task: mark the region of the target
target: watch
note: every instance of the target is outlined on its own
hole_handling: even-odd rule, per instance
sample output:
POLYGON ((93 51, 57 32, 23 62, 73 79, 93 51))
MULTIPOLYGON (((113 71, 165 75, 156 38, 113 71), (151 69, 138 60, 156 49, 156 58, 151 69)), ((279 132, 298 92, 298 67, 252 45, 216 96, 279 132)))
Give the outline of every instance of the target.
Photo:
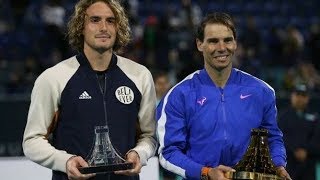
POLYGON ((208 167, 203 167, 201 170, 201 178, 199 179, 204 180, 209 180, 208 171, 209 173, 210 168, 208 167))

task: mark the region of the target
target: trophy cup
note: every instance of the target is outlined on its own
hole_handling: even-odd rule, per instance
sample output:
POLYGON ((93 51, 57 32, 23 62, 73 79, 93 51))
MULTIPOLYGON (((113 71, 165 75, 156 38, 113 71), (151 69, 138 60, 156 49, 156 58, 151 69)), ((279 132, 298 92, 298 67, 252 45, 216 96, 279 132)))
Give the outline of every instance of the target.
POLYGON ((241 160, 233 167, 237 172, 229 172, 224 175, 230 179, 236 179, 257 180, 281 180, 285 179, 276 175, 276 169, 271 159, 268 144, 268 138, 267 140, 268 131, 265 129, 251 129, 251 137, 249 146, 245 154, 241 160))
POLYGON ((96 126, 95 128, 95 132, 94 145, 91 151, 91 153, 86 159, 89 165, 88 167, 83 167, 79 168, 79 170, 82 174, 97 173, 110 173, 115 171, 122 170, 132 169, 133 167, 133 163, 129 163, 125 161, 125 159, 120 156, 116 151, 112 145, 109 135, 109 128, 106 126, 96 126))

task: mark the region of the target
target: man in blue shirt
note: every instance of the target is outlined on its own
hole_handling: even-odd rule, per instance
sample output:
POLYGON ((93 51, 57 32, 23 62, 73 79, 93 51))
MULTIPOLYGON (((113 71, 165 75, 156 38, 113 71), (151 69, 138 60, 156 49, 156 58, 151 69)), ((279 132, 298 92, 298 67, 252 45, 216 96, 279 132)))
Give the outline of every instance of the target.
POLYGON ((201 23, 197 32, 196 44, 204 59, 204 68, 189 75, 170 90, 157 107, 157 131, 160 144, 159 151, 160 162, 163 167, 187 179, 228 179, 223 175, 229 171, 235 171, 231 167, 235 165, 243 156, 249 144, 251 128, 266 128, 269 133, 269 143, 271 156, 279 176, 291 179, 285 168, 286 164, 286 153, 281 132, 277 125, 277 111, 274 90, 265 82, 249 74, 232 67, 232 58, 237 48, 236 37, 236 32, 232 18, 226 13, 213 13, 207 15, 201 23))

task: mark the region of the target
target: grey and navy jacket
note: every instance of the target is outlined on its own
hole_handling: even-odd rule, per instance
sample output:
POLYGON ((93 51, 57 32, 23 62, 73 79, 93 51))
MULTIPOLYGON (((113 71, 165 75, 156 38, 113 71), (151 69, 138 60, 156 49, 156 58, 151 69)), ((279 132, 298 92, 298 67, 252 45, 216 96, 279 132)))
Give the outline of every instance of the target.
POLYGON ((232 69, 230 76, 224 88, 220 88, 214 84, 210 77, 205 69, 194 72, 188 76, 169 91, 157 108, 157 118, 158 122, 157 131, 160 143, 159 152, 160 163, 165 168, 188 179, 200 179, 201 168, 205 166, 210 167, 215 167, 219 165, 234 166, 243 156, 249 144, 250 136, 252 128, 266 128, 269 132, 269 143, 271 156, 273 161, 276 166, 286 166, 286 154, 281 132, 277 125, 276 117, 277 113, 274 90, 266 83, 244 72, 237 69, 232 69))
POLYGON ((37 78, 32 91, 31 100, 28 117, 23 139, 23 147, 25 155, 33 161, 53 170, 53 179, 67 179, 66 173, 66 162, 72 156, 76 155, 81 156, 85 159, 89 154, 93 146, 95 133, 93 129, 97 126, 108 126, 109 130, 110 138, 114 148, 123 156, 130 150, 134 150, 139 154, 142 165, 146 165, 147 159, 155 154, 157 143, 155 139, 155 123, 154 114, 156 102, 156 98, 153 80, 150 71, 145 67, 126 58, 113 54, 111 61, 105 75, 105 92, 102 92, 98 81, 97 73, 91 67, 85 55, 83 53, 65 60, 46 70, 37 78), (52 141, 47 138, 51 133, 52 141))

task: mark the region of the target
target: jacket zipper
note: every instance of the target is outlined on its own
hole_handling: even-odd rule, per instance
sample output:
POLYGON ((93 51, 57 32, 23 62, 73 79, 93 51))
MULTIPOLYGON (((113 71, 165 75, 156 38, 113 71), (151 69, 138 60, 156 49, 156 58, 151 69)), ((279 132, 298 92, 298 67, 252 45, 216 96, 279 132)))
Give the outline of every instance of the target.
POLYGON ((104 74, 104 88, 102 88, 101 84, 100 84, 98 75, 96 75, 98 82, 98 86, 99 84, 100 91, 103 97, 104 113, 104 118, 106 122, 106 126, 108 127, 107 111, 106 106, 106 102, 105 98, 106 92, 106 74, 104 74))
POLYGON ((222 107, 222 111, 224 126, 224 139, 227 140, 226 123, 227 125, 226 118, 225 103, 224 92, 222 88, 220 89, 221 93, 221 97, 222 107))

